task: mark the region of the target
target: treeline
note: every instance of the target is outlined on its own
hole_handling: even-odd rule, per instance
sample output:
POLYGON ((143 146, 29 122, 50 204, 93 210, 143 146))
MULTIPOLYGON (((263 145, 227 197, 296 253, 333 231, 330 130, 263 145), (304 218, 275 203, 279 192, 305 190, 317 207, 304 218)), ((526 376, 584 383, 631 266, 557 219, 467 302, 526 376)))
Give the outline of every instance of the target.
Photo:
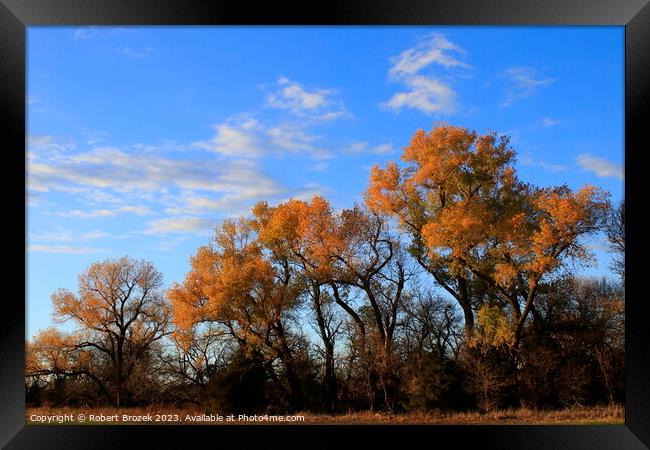
POLYGON ((151 263, 126 257, 92 264, 79 278, 78 293, 61 289, 51 296, 57 321, 73 320, 78 329, 70 334, 50 327, 27 342, 26 393, 28 404, 112 405, 197 404, 212 412, 259 412, 381 410, 392 412, 434 409, 450 410, 525 406, 539 408, 622 402, 624 395, 624 207, 611 208, 606 193, 589 185, 575 192, 566 186, 538 188, 519 180, 513 167, 515 154, 506 138, 451 126, 435 126, 430 133, 417 132, 402 154, 403 163, 374 168, 362 205, 336 212, 322 196, 307 202, 294 199, 275 206, 258 202, 249 216, 222 222, 211 241, 192 256, 186 279, 163 292, 161 275, 151 263), (621 280, 576 278, 573 267, 589 262, 588 239, 603 231, 618 258, 612 268, 621 280))

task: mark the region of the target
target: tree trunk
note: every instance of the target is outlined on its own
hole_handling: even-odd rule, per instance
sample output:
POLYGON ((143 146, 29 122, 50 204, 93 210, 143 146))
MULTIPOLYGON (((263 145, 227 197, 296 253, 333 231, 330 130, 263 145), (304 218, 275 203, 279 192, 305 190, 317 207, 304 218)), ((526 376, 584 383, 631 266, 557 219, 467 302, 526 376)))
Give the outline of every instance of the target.
POLYGON ((325 349, 326 351, 325 371, 326 393, 326 406, 328 411, 332 413, 336 410, 337 402, 337 383, 334 368, 334 350, 332 345, 328 344, 325 349))
POLYGON ((469 296, 467 280, 462 277, 458 277, 458 302, 462 309, 464 317, 464 321, 465 337, 469 338, 472 336, 474 328, 474 316, 469 296))
POLYGON ((334 348, 332 335, 329 333, 326 325, 321 303, 321 295, 320 286, 315 284, 313 294, 314 306, 316 313, 320 336, 324 346, 325 352, 325 407, 328 412, 334 412, 336 408, 337 392, 336 380, 334 368, 334 348))
POLYGON ((276 325, 276 331, 277 331, 280 344, 279 355, 283 363, 285 370, 285 377, 289 386, 290 398, 288 398, 291 408, 296 411, 301 411, 304 407, 304 400, 301 383, 298 374, 298 372, 295 367, 295 362, 291 350, 288 345, 282 323, 278 322, 276 325))

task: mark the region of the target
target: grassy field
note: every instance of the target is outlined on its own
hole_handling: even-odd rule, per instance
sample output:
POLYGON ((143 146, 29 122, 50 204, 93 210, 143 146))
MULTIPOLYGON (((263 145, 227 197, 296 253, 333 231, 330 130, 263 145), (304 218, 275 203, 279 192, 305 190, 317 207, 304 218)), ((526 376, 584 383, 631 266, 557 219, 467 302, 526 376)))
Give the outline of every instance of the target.
POLYGON ((281 425, 285 424, 352 425, 401 425, 416 424, 420 425, 455 424, 463 425, 488 424, 565 425, 624 424, 624 408, 620 404, 614 406, 575 408, 559 410, 538 411, 526 409, 510 410, 501 410, 483 414, 478 412, 459 412, 453 413, 435 412, 412 413, 392 415, 368 412, 333 415, 314 414, 307 412, 298 413, 293 416, 249 416, 242 418, 235 415, 229 418, 227 414, 207 413, 199 409, 186 408, 178 409, 163 407, 131 408, 46 408, 26 408, 26 424, 45 424, 49 425, 70 424, 76 425, 153 424, 165 425, 182 424, 214 425, 231 424, 266 424, 281 425))

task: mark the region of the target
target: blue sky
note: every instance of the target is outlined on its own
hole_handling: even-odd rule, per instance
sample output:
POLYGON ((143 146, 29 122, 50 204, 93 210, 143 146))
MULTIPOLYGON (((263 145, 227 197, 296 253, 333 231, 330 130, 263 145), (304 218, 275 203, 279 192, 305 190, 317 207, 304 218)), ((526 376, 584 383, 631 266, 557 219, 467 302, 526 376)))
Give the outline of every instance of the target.
MULTIPOLYGON (((325 195, 337 209, 360 202, 372 164, 396 160, 414 132, 442 121, 484 132, 489 129, 510 135, 518 156, 517 168, 521 179, 542 186, 566 184, 576 189, 589 182, 610 192, 615 203, 622 199, 624 152, 624 27, 85 27, 29 27, 28 32, 27 99, 27 337, 52 324, 50 296, 59 286, 76 290, 78 274, 95 261, 127 255, 152 261, 164 276, 165 286, 183 279, 196 248, 207 242, 215 225, 226 217, 245 214, 258 199, 275 203, 294 197, 308 199, 315 194, 325 195)), ((600 237, 591 241, 598 263, 583 273, 590 275, 607 274, 608 257, 600 237)))

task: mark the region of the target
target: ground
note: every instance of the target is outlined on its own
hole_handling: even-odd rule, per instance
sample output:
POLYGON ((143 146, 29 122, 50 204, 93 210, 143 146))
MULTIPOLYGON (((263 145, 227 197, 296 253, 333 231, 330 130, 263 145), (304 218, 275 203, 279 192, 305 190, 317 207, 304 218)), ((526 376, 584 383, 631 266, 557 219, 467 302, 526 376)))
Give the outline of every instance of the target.
POLYGON ((501 425, 516 424, 536 425, 559 424, 567 425, 624 424, 624 409, 622 405, 596 407, 573 407, 568 409, 539 411, 526 409, 510 410, 501 410, 488 413, 470 412, 455 413, 435 412, 409 413, 392 415, 380 413, 365 412, 334 415, 314 414, 306 411, 289 416, 272 416, 261 414, 240 417, 236 415, 229 417, 227 413, 207 412, 197 408, 148 407, 144 408, 83 408, 27 407, 26 412, 26 424, 82 424, 93 425, 130 424, 199 424, 203 425, 222 424, 281 424, 356 425, 393 425, 424 424, 428 425, 445 424, 497 424, 501 425))

